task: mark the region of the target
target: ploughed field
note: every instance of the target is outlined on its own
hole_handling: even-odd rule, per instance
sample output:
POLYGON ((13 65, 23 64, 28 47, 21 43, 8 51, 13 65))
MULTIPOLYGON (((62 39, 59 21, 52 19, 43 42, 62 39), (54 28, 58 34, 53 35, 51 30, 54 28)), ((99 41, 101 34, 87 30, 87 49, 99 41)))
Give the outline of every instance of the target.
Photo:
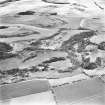
POLYGON ((17 0, 9 1, 3 0, 0 3, 1 14, 0 15, 0 83, 1 85, 5 84, 14 83, 31 79, 35 78, 40 79, 57 79, 67 77, 72 77, 81 74, 85 75, 86 77, 103 76, 105 73, 105 44, 104 11, 104 7, 100 7, 97 3, 92 4, 93 9, 84 3, 80 2, 80 5, 77 1, 73 2, 69 0, 43 0, 37 1, 39 0, 29 2, 27 1, 17 0), (2 8, 6 9, 8 6, 8 10, 3 13, 2 8), (19 8, 14 8, 13 4, 14 4, 19 8), (26 8, 27 4, 30 6, 26 8), (23 5, 23 10, 22 8, 23 5))

